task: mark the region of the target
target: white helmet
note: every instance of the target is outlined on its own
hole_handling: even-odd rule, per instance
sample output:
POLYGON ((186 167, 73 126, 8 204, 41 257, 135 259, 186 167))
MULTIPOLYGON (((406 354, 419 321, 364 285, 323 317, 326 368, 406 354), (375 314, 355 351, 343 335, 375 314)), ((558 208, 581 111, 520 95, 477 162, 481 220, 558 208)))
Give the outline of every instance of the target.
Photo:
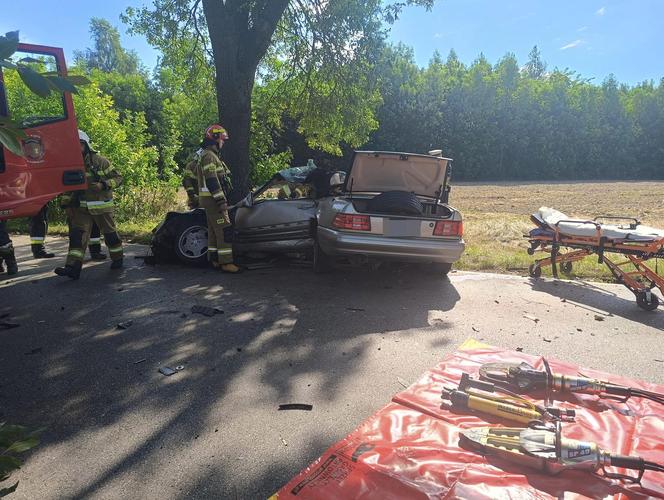
POLYGON ((88 146, 89 147, 91 147, 90 143, 90 139, 88 135, 83 131, 79 129, 78 131, 79 139, 81 142, 85 142, 88 146))

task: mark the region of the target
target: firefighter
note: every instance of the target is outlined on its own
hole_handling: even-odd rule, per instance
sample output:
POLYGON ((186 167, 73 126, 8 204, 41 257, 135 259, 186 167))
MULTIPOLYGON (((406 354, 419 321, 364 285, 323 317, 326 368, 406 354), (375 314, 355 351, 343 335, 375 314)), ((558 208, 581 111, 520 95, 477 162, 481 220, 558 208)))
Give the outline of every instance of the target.
POLYGON ((5 272, 2 263, 3 259, 7 269, 7 275, 14 275, 18 273, 18 268, 11 239, 6 229, 6 221, 2 220, 0 223, 0 272, 5 272))
POLYGON ((230 170, 218 156, 225 140, 229 139, 227 132, 221 125, 216 124, 207 128, 202 145, 202 150, 197 154, 192 168, 196 175, 196 183, 198 187, 198 200, 201 207, 205 209, 208 226, 208 259, 214 268, 220 268, 223 272, 234 273, 240 272, 240 268, 233 263, 232 244, 225 241, 223 229, 231 224, 228 213, 227 198, 225 192, 230 188, 230 170))
POLYGON ((194 209, 200 207, 199 194, 199 188, 196 171, 196 167, 198 159, 204 151, 199 149, 185 167, 182 182, 182 184, 186 191, 188 200, 187 204, 190 209, 194 209))
POLYGON ((46 251, 44 244, 46 234, 48 230, 48 204, 45 204, 36 216, 30 217, 29 225, 31 244, 32 254, 35 259, 53 258, 56 254, 46 251))
POLYGON ((112 190, 122 184, 122 178, 112 166, 109 161, 91 148, 89 136, 79 129, 79 136, 88 182, 88 188, 84 191, 78 191, 73 194, 67 193, 62 199, 62 203, 68 214, 70 223, 69 240, 69 249, 65 266, 56 268, 55 273, 62 276, 78 279, 80 275, 85 249, 88 244, 93 223, 97 224, 104 237, 112 261, 110 269, 120 269, 123 265, 123 254, 122 243, 116 230, 113 215, 113 205, 112 190))

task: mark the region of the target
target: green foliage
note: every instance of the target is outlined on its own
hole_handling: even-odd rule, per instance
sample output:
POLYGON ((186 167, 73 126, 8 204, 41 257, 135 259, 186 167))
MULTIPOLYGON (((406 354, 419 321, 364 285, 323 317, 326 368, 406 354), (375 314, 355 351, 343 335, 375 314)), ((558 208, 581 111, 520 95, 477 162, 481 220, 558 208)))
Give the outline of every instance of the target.
POLYGON ((84 52, 78 51, 75 52, 75 62, 79 65, 83 65, 90 69, 96 69, 106 72, 117 72, 121 74, 134 74, 139 72, 140 68, 140 63, 136 52, 126 50, 121 45, 119 31, 106 20, 101 18, 92 18, 90 22, 90 34, 94 44, 94 48, 88 48, 84 52))
POLYGON ((379 127, 366 147, 421 152, 441 147, 445 155, 454 158, 455 178, 459 180, 609 179, 664 178, 664 150, 661 139, 664 135, 664 80, 657 85, 648 82, 633 88, 621 85, 611 76, 598 86, 568 70, 555 69, 548 73, 536 47, 531 51, 528 63, 521 70, 515 57, 509 53, 493 66, 481 55, 468 67, 464 66, 452 51, 445 62, 436 55, 425 69, 414 64, 413 52, 403 46, 387 48, 379 64, 380 90, 384 103, 378 112, 379 127))
POLYGON ((157 164, 159 155, 155 146, 149 145, 148 127, 144 113, 140 112, 125 111, 125 117, 121 118, 119 113, 114 107, 113 98, 102 92, 95 81, 74 97, 74 101, 79 127, 91 137, 93 147, 110 160, 124 178, 124 183, 116 191, 119 216, 141 218, 154 214, 153 203, 163 204, 157 196, 166 196, 173 200, 178 180, 171 170, 159 171, 157 164), (150 189, 156 190, 154 197, 144 196, 144 192, 150 189))
MULTIPOLYGON (((21 467, 21 461, 14 455, 22 453, 38 445, 39 443, 38 435, 42 430, 30 432, 23 426, 15 425, 8 425, 4 422, 0 422, 0 483, 9 479, 12 473, 21 467)), ((0 498, 10 494, 16 490, 18 486, 18 481, 12 485, 4 488, 0 487, 0 498)))

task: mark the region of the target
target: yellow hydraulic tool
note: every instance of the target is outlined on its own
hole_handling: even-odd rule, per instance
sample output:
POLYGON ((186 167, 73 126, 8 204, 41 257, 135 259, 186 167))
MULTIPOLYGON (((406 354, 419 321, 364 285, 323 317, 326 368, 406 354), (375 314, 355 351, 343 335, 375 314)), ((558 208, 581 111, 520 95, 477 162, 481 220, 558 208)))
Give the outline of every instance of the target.
POLYGON ((498 456, 510 461, 554 475, 568 469, 580 469, 594 472, 602 469, 604 477, 639 483, 645 470, 664 472, 664 466, 635 456, 616 455, 602 449, 595 442, 579 441, 561 437, 560 421, 554 426, 550 424, 532 423, 526 428, 481 427, 465 430, 460 433, 460 446, 487 455, 498 456), (640 471, 637 477, 608 472, 604 469, 608 465, 640 471))
POLYGON ((503 394, 499 395, 495 394, 496 388, 494 384, 471 379, 468 373, 463 373, 458 388, 444 388, 442 392, 442 399, 450 401, 452 408, 467 411, 475 411, 492 415, 525 424, 535 420, 570 420, 575 416, 574 410, 549 407, 536 404, 507 390, 499 389, 503 394))

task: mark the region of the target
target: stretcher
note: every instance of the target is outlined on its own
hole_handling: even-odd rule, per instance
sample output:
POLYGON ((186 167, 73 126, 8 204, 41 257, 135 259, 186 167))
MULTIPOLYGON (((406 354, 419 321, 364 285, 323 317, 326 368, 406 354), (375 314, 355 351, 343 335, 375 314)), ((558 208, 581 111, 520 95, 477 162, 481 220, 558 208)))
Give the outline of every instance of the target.
POLYGON ((554 209, 543 207, 536 214, 531 215, 531 221, 537 226, 526 235, 530 244, 528 255, 534 255, 536 251, 543 251, 551 254, 545 258, 536 260, 529 268, 530 277, 540 277, 544 266, 551 266, 554 277, 558 277, 558 265, 563 273, 569 274, 572 270, 572 263, 594 254, 598 256, 598 262, 606 265, 618 282, 622 284, 635 294, 637 305, 646 310, 655 310, 659 304, 659 298, 651 291, 657 287, 664 295, 664 278, 657 273, 657 258, 664 258, 664 231, 643 225, 635 217, 599 216, 591 220, 573 219, 554 209), (610 258, 618 255, 625 258, 619 261, 610 258), (655 270, 648 264, 654 260, 655 270))

